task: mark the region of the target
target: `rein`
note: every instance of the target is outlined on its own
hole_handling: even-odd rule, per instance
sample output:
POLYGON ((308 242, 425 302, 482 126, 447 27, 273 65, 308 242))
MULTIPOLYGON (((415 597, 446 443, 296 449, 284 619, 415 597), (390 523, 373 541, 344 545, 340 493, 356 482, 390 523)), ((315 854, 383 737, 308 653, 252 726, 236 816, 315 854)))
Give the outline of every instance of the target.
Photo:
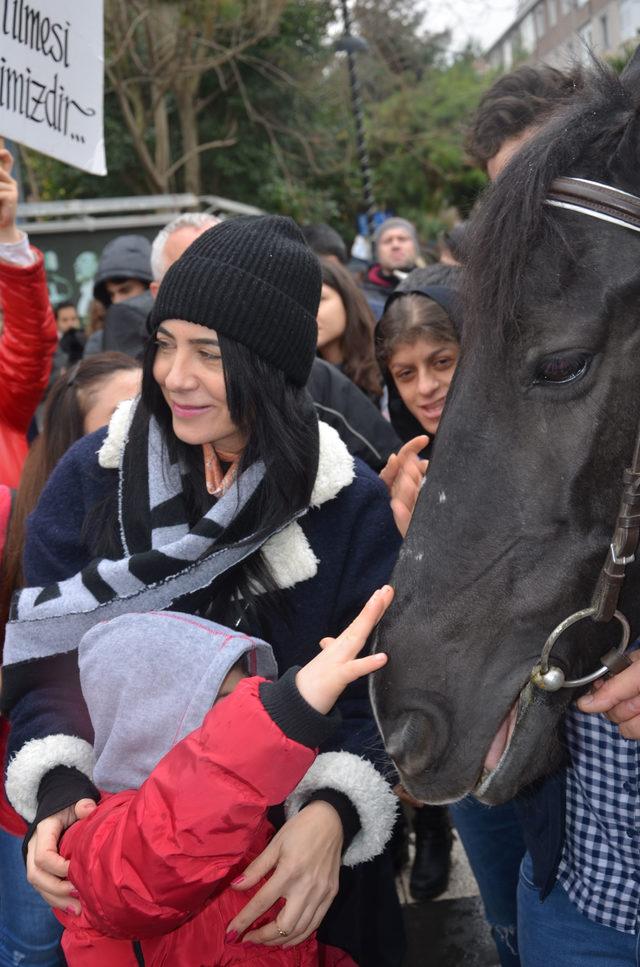
MULTIPOLYGON (((590 606, 567 617, 551 632, 544 645, 540 660, 531 673, 531 681, 545 691, 553 692, 563 688, 573 688, 587 685, 608 674, 616 674, 632 664, 625 653, 630 639, 630 626, 628 620, 617 608, 627 566, 633 562, 640 542, 640 426, 636 436, 632 463, 623 471, 623 491, 611 543, 595 586, 590 606), (619 644, 600 659, 600 667, 589 675, 575 679, 567 679, 562 668, 548 662, 555 643, 569 627, 587 618, 600 623, 617 620, 622 628, 619 644)), ((545 204, 581 213, 640 233, 640 197, 603 184, 579 178, 561 177, 552 182, 545 204)))

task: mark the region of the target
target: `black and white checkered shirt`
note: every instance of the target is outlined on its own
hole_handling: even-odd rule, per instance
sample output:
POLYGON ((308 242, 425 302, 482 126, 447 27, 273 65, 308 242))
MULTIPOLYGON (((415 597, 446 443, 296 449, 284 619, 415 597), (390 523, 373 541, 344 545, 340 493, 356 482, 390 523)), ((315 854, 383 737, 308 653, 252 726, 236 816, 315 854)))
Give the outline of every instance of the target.
POLYGON ((567 770, 566 787, 566 836, 558 877, 569 898, 588 919, 623 932, 637 933, 640 913, 640 742, 622 738, 617 727, 602 715, 583 714, 573 705, 566 716, 566 736, 572 764, 567 770))

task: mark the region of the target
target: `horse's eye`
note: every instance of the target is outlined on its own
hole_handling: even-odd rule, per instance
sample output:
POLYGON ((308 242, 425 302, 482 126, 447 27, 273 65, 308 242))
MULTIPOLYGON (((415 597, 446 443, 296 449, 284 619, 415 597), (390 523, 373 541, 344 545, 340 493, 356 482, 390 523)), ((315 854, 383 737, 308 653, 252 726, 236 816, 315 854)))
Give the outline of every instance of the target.
POLYGON ((581 377, 587 370, 591 361, 591 356, 586 353, 569 353, 549 356, 539 362, 535 375, 535 382, 539 384, 552 383, 557 384, 571 382, 581 377))

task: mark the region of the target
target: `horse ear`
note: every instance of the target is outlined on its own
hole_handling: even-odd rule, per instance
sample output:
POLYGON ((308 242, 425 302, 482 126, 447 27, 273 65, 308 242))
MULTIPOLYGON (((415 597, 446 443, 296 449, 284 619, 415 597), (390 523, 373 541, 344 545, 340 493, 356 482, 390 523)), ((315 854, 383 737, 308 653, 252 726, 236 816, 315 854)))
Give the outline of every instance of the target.
POLYGON ((626 88, 640 94, 640 44, 636 49, 633 55, 621 73, 620 78, 626 88))

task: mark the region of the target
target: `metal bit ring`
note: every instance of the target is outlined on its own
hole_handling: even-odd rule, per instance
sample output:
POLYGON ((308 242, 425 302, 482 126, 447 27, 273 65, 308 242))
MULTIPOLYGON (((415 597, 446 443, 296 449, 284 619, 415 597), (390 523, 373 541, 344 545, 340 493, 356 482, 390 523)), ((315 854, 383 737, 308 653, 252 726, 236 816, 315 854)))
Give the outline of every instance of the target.
MULTIPOLYGON (((537 686, 548 691, 555 691, 561 688, 575 688, 590 684, 609 673, 609 668, 602 664, 595 672, 577 679, 564 680, 564 674, 560 668, 549 665, 549 658, 552 650, 559 637, 572 625, 582 620, 593 616, 596 612, 595 608, 591 607, 577 612, 563 620, 550 634, 544 645, 539 663, 533 671, 532 679, 537 686)), ((620 642, 615 650, 620 656, 626 651, 630 638, 630 626, 625 616, 619 611, 615 611, 613 616, 622 625, 622 633, 620 642)))

